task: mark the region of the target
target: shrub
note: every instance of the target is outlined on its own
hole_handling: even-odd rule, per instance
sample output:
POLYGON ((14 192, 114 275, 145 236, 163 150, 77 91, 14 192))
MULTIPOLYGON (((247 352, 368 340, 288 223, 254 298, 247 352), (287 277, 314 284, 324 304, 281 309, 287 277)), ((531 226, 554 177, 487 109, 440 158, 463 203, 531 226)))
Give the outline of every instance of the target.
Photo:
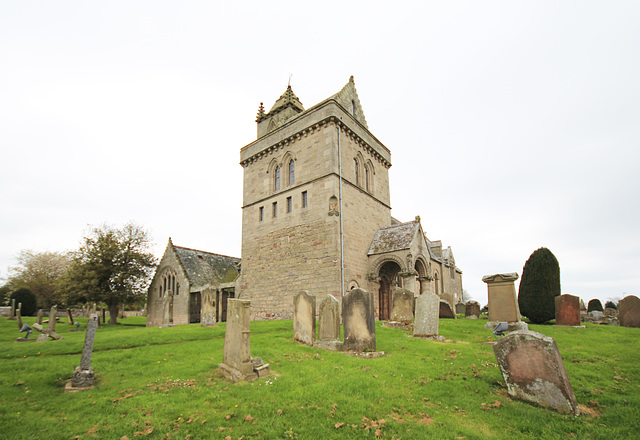
POLYGON ((605 304, 605 308, 616 309, 617 311, 617 307, 616 304, 612 301, 607 301, 605 304))
POLYGON ((37 310, 37 303, 36 298, 32 291, 26 288, 21 288, 14 291, 10 294, 10 299, 15 299, 16 309, 19 303, 21 303, 21 316, 29 316, 34 314, 37 310))
POLYGON ((555 318, 555 297, 560 295, 560 273, 558 261, 554 255, 546 248, 540 248, 532 253, 523 268, 521 282, 519 287, 518 300, 520 311, 522 315, 527 317, 533 323, 540 324, 555 318))
POLYGON ((591 299, 588 304, 587 309, 588 312, 595 311, 603 311, 603 307, 600 301, 601 300, 595 299, 591 299))

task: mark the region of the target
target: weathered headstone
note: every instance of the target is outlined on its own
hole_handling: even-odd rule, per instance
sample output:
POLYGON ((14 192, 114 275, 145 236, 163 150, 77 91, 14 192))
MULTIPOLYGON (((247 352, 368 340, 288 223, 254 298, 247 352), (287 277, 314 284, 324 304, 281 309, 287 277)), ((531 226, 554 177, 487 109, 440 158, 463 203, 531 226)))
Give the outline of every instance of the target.
POLYGON ((254 380, 259 376, 263 376, 269 373, 269 364, 264 364, 257 366, 252 362, 250 346, 250 301, 237 299, 229 299, 227 303, 227 321, 225 333, 225 340, 223 354, 223 362, 218 365, 220 372, 227 378, 235 382, 242 380, 254 380))
POLYGON ((342 310, 344 330, 344 350, 363 351, 367 350, 376 351, 375 320, 374 302, 372 293, 366 291, 360 288, 356 288, 348 292, 343 298, 342 310))
POLYGON ((479 303, 475 301, 470 301, 466 303, 465 312, 465 318, 468 319, 479 319, 480 314, 481 312, 481 308, 479 303))
POLYGON ((14 320, 17 318, 15 317, 16 311, 16 302, 14 297, 12 300, 11 298, 11 310, 9 318, 10 320, 14 320))
POLYGON ((488 287, 488 306, 489 310, 488 317, 488 323, 483 326, 486 328, 494 328, 499 322, 507 322, 509 326, 509 331, 518 330, 524 330, 528 329, 528 325, 521 321, 521 317, 514 283, 519 277, 517 273, 502 273, 483 277, 482 281, 486 283, 488 287))
POLYGON ((36 321, 36 323, 42 325, 42 324, 44 313, 43 309, 38 309, 36 321))
POLYGON ((555 325, 568 326, 580 326, 580 305, 579 303, 580 299, 576 296, 565 294, 555 297, 555 325))
POLYGON ((513 397, 533 402, 541 406, 548 407, 562 413, 571 413, 575 415, 579 415, 578 405, 561 357, 554 339, 532 331, 513 331, 505 336, 493 347, 496 358, 506 384, 509 394, 513 397))
POLYGON ((312 346, 315 340, 316 326, 315 314, 316 312, 316 300, 315 296, 308 293, 308 291, 303 290, 294 296, 293 303, 293 340, 304 343, 312 346))
POLYGON ((203 290, 201 297, 201 326, 206 327, 216 326, 216 298, 217 290, 211 288, 203 290))
POLYGON ((421 294, 416 300, 416 306, 415 321, 413 335, 419 337, 437 337, 439 328, 439 305, 440 301, 439 296, 427 291, 421 294))
POLYGON ((22 330, 23 324, 21 313, 21 309, 22 303, 19 303, 17 308, 16 309, 16 319, 18 324, 18 328, 22 330))
POLYGON ((65 388, 65 392, 72 392, 89 389, 93 387, 95 376, 94 370, 90 363, 92 354, 96 331, 98 324, 98 316, 93 315, 88 319, 87 328, 85 334, 85 338, 80 365, 74 369, 72 380, 67 383, 65 388))
POLYGON ((618 317, 620 325, 626 327, 640 327, 640 298, 633 295, 629 295, 622 299, 618 304, 618 317))
POLYGON ((452 319, 456 319, 455 313, 452 310, 451 306, 448 301, 441 299, 439 303, 439 317, 441 318, 452 319))
POLYGON ((34 323, 32 327, 36 330, 41 333, 37 338, 36 342, 44 342, 48 341, 49 337, 50 337, 55 340, 59 340, 64 338, 52 330, 51 332, 48 328, 46 329, 41 325, 37 323, 34 323))
POLYGON ((57 311, 57 307, 55 305, 51 307, 49 315, 48 327, 47 332, 52 333, 50 332, 55 332, 56 320, 57 311))
POLYGON ((68 325, 73 325, 74 323, 73 317, 72 310, 71 308, 67 308, 67 315, 68 325))
POLYGON ((466 304, 462 302, 460 302, 455 305, 455 313, 458 314, 465 314, 466 312, 466 304))
POLYGON ((408 324, 413 321, 414 299, 414 294, 410 290, 402 288, 393 289, 392 296, 392 302, 391 321, 393 321, 408 324))
POLYGON ((338 300, 332 295, 328 294, 323 300, 320 305, 319 310, 318 337, 319 341, 338 341, 340 338, 340 305, 338 300))

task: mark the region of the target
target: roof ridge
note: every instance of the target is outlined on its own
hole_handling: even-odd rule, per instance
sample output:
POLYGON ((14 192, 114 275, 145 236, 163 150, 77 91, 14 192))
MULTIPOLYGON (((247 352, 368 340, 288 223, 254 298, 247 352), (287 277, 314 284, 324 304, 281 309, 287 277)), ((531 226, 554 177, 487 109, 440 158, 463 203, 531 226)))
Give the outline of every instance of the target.
POLYGON ((198 252, 206 254, 235 259, 239 260, 242 258, 234 257, 230 256, 216 253, 205 251, 200 250, 192 248, 188 248, 183 246, 178 246, 174 245, 173 244, 174 248, 178 248, 190 251, 198 252))

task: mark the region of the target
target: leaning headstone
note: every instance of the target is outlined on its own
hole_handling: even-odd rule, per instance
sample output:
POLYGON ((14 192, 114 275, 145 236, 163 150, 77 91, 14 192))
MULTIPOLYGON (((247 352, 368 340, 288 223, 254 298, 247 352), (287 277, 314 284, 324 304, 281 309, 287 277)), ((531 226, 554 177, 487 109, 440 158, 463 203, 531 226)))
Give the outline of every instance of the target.
POLYGON ((451 306, 448 301, 441 299, 439 305, 439 317, 442 318, 452 319, 456 319, 455 313, 452 310, 451 306))
POLYGON ((338 300, 332 295, 328 293, 321 303, 319 308, 318 339, 323 342, 339 341, 340 337, 340 305, 338 300))
POLYGON ((499 322, 507 322, 509 327, 509 331, 520 330, 528 330, 528 325, 522 322, 514 283, 519 277, 517 273, 502 273, 483 277, 482 281, 486 283, 488 287, 488 323, 483 326, 486 328, 494 328, 499 322))
POLYGON ((413 321, 414 299, 414 294, 409 289, 399 288, 392 291, 392 302, 391 321, 398 322, 405 324, 409 324, 413 321))
POLYGON ((220 372, 227 378, 235 382, 243 380, 249 381, 268 374, 269 372, 269 364, 264 364, 261 360, 255 364, 251 356, 250 343, 250 301, 237 299, 228 299, 227 306, 227 321, 225 333, 225 340, 223 354, 223 362, 218 365, 220 372))
POLYGON ((579 298, 576 296, 565 294, 563 295, 555 296, 555 325, 566 326, 580 326, 580 309, 579 298))
POLYGON ((21 313, 21 307, 22 303, 19 303, 17 308, 16 309, 16 319, 18 324, 18 328, 22 330, 23 324, 21 313))
POLYGON ((92 315, 88 320, 87 327, 85 334, 85 338, 80 365, 74 370, 72 379, 65 385, 65 392, 74 392, 89 389, 93 387, 95 376, 94 369, 90 364, 95 337, 97 326, 98 328, 98 318, 96 315, 92 315))
POLYGON ((36 323, 42 325, 42 324, 44 313, 43 309, 38 309, 36 321, 36 323))
POLYGON ((16 307, 15 298, 13 299, 11 299, 11 310, 9 318, 10 320, 14 320, 16 319, 15 315, 16 311, 16 307))
POLYGON ((416 337, 438 337, 439 323, 439 296, 427 291, 421 294, 416 300, 416 306, 415 321, 413 335, 416 337))
POLYGON ((466 303, 465 312, 465 318, 468 319, 479 319, 480 314, 481 312, 481 308, 479 303, 475 301, 470 301, 466 303))
POLYGON ((571 413, 575 415, 579 415, 578 405, 561 357, 554 339, 532 331, 514 331, 503 337, 493 348, 509 394, 513 397, 533 402, 541 406, 550 408, 562 413, 571 413))
POLYGON ((633 295, 629 295, 622 299, 618 304, 618 317, 620 325, 626 327, 640 327, 640 298, 633 295))
POLYGON ((36 342, 44 342, 48 341, 49 336, 50 337, 55 340, 59 340, 63 339, 62 336, 61 336, 54 331, 51 331, 47 328, 46 330, 42 325, 35 323, 33 325, 33 329, 34 329, 41 333, 38 337, 36 342))
POLYGON ((466 312, 466 307, 465 303, 461 302, 460 302, 455 305, 455 313, 458 314, 465 314, 466 312))
POLYGON ((47 331, 50 332, 55 332, 56 320, 57 308, 55 305, 51 307, 49 315, 48 327, 47 331))
POLYGON ((307 291, 303 290, 294 296, 293 303, 294 310, 293 313, 293 336, 294 340, 312 346, 315 340, 316 324, 315 316, 316 306, 316 299, 314 295, 310 295, 307 291))
POLYGON ((68 325, 73 325, 74 323, 73 317, 72 310, 71 308, 67 308, 67 315, 68 325))
POLYGON ((344 350, 351 351, 363 351, 367 350, 376 351, 375 320, 375 316, 373 294, 362 289, 357 288, 348 292, 343 298, 342 311, 344 327, 344 350))
POLYGON ((206 327, 211 327, 216 325, 216 295, 217 293, 215 289, 206 289, 202 292, 201 299, 201 326, 206 327))

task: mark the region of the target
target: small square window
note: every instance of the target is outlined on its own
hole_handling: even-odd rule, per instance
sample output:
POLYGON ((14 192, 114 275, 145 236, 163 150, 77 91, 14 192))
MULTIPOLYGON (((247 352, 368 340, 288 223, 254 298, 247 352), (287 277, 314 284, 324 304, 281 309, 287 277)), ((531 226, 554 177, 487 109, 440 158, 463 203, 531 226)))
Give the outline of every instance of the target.
POLYGON ((278 209, 277 202, 273 202, 273 216, 274 218, 277 217, 278 213, 278 209))
POLYGON ((292 211, 292 197, 287 197, 286 202, 287 200, 287 213, 291 213, 292 211))
POLYGON ((259 210, 259 221, 261 221, 261 223, 264 219, 264 207, 260 207, 259 210))
POLYGON ((306 208, 308 206, 308 202, 307 191, 303 191, 302 194, 302 208, 306 208))

